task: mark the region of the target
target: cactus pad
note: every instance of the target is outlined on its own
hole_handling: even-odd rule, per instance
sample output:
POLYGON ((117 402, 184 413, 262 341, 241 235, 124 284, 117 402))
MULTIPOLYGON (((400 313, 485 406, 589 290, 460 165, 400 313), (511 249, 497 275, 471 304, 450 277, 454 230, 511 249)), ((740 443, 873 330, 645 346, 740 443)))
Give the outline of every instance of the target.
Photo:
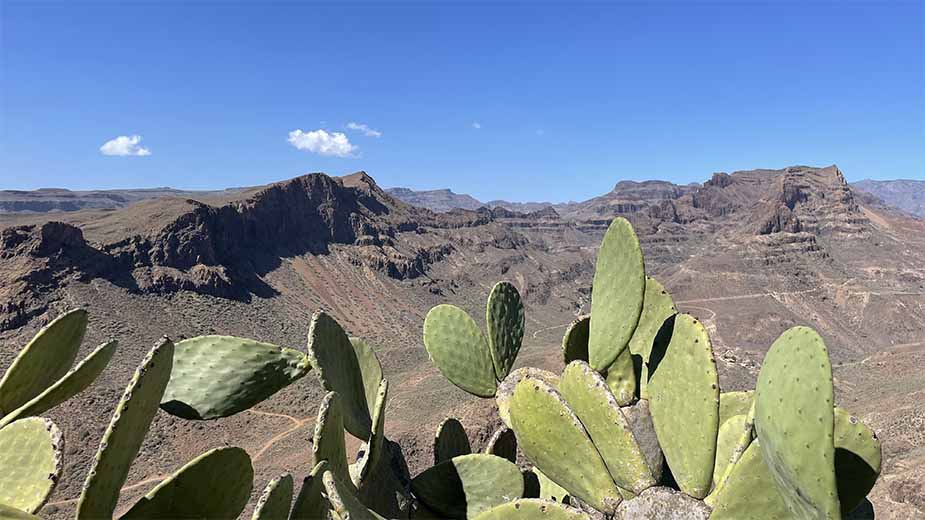
POLYGON ((639 321, 629 344, 629 349, 633 356, 638 356, 641 361, 641 372, 639 376, 640 382, 639 393, 642 398, 647 398, 646 386, 648 378, 648 369, 647 365, 655 339, 665 320, 677 313, 677 309, 672 300, 671 296, 658 280, 647 276, 646 281, 643 309, 639 321))
POLYGON ((22 350, 10 366, 0 381, 0 416, 13 411, 43 392, 47 387, 66 374, 75 360, 86 330, 88 318, 86 310, 76 309, 59 316, 41 329, 22 350))
POLYGON ((783 333, 773 344, 767 354, 759 374, 755 394, 755 427, 764 458, 793 517, 839 518, 839 505, 835 472, 833 394, 832 373, 827 351, 822 339, 814 330, 806 327, 794 327, 783 333))
POLYGON ((474 520, 532 520, 536 519, 551 520, 587 520, 591 518, 579 510, 552 501, 540 499, 519 499, 495 507, 478 515, 474 520))
POLYGON ((60 431, 50 420, 42 418, 28 418, 14 422, 0 430, 0 503, 31 514, 36 512, 41 508, 56 485, 61 475, 62 465, 63 438, 60 431))
POLYGON ((355 473, 353 481, 357 487, 361 486, 376 466, 383 455, 386 440, 384 435, 385 409, 388 399, 388 380, 382 379, 379 384, 375 401, 373 406, 372 431, 370 438, 365 444, 365 450, 355 463, 355 473))
POLYGON ((487 443, 483 451, 487 454, 490 454, 504 458, 512 462, 516 462, 517 442, 514 432, 509 428, 501 426, 495 431, 487 443))
POLYGON ((13 507, 0 503, 0 520, 43 520, 38 516, 34 515, 13 507))
POLYGON ((575 360, 588 361, 588 343, 590 319, 590 315, 586 315, 579 317, 568 326, 563 337, 562 344, 564 364, 568 364, 575 360))
POLYGON ((611 515, 621 500, 620 493, 599 453, 588 436, 582 423, 566 403, 558 391, 542 380, 527 376, 517 384, 510 402, 510 417, 522 452, 543 473, 574 496, 603 512, 611 515))
POLYGON ((243 449, 235 447, 224 447, 211 450, 195 458, 159 484, 132 506, 128 512, 121 516, 119 520, 142 519, 164 519, 199 518, 232 519, 237 518, 246 506, 252 490, 254 473, 250 458, 243 449))
POLYGON ((608 387, 620 406, 626 406, 630 405, 635 401, 637 386, 637 375, 634 367, 632 355, 629 349, 624 349, 610 366, 606 369, 606 381, 608 387))
POLYGON ((491 397, 495 395, 497 383, 494 367, 486 338, 474 320, 463 310, 453 305, 444 304, 433 307, 427 314, 424 324, 424 343, 430 358, 446 378, 461 389, 480 397, 491 397))
POLYGON ((565 368, 560 381, 559 391, 568 405, 581 422, 606 465, 609 472, 614 481, 619 487, 637 494, 656 483, 651 473, 647 462, 615 398, 608 388, 604 379, 586 363, 582 361, 574 361, 565 368))
MULTIPOLYGON (((312 318, 309 333, 308 344, 309 358, 317 373, 322 386, 328 391, 336 392, 340 395, 344 426, 349 433, 362 440, 368 439, 371 433, 372 421, 361 369, 355 348, 339 324, 324 312, 316 312, 312 318)), ((341 473, 331 468, 340 479, 346 478, 341 473)))
POLYGON ((327 495, 327 499, 331 506, 334 520, 384 520, 381 516, 371 511, 354 495, 353 490, 330 471, 326 471, 323 475, 323 482, 327 495))
POLYGON ((102 438, 93 464, 86 478, 77 508, 77 518, 111 518, 130 467, 155 415, 171 374, 174 345, 166 336, 149 352, 135 372, 120 401, 102 438))
POLYGON ((500 417, 507 427, 513 428, 510 418, 510 400, 518 383, 524 378, 529 377, 543 381, 553 388, 557 387, 559 383, 559 376, 549 371, 531 367, 523 367, 513 371, 499 384, 495 398, 500 417))
POLYGON ((753 391, 735 391, 731 392, 723 392, 720 394, 719 409, 719 419, 720 427, 727 420, 732 417, 738 415, 747 415, 753 403, 753 391))
POLYGON ((456 457, 427 469, 415 477, 411 483, 411 489, 415 496, 431 509, 440 514, 450 518, 470 518, 499 504, 513 500, 522 496, 524 489, 523 477, 516 465, 500 457, 482 454, 470 454, 456 457))
POLYGON ((295 500, 289 520, 314 520, 327 518, 330 510, 329 502, 323 497, 322 492, 324 491, 323 474, 327 471, 328 463, 325 459, 315 465, 308 476, 304 479, 299 493, 295 500))
POLYGON ((834 413, 834 421, 835 467, 841 512, 845 515, 855 509, 862 501, 875 484, 881 469, 881 443, 872 430, 843 409, 836 407, 834 413))
POLYGON ((536 477, 538 485, 538 496, 533 498, 538 498, 555 501, 563 504, 570 493, 564 488, 563 488, 550 479, 537 468, 533 467, 530 472, 536 477))
POLYGON ((379 392, 380 383, 383 378, 381 364, 373 348, 365 341, 359 338, 351 337, 350 342, 354 348, 361 374, 368 408, 371 413, 376 403, 377 396, 379 392))
POLYGON ((591 314, 588 345, 589 363, 595 370, 602 371, 612 364, 620 352, 626 348, 635 330, 642 311, 646 281, 642 251, 637 237, 631 225, 626 219, 619 217, 612 221, 603 239, 598 254, 592 287, 591 314))
POLYGON ((466 455, 472 453, 471 447, 465 430, 461 423, 455 418, 446 418, 439 424, 435 435, 433 447, 434 464, 438 464, 445 461, 461 455, 466 455))
POLYGON ((328 392, 320 405, 313 435, 312 453, 314 464, 326 460, 328 464, 327 470, 333 472, 341 481, 350 482, 349 469, 346 454, 344 435, 344 422, 340 396, 335 392, 328 392))
POLYGON ((738 462, 731 468, 731 472, 725 484, 708 501, 714 508, 709 520, 759 520, 792 518, 763 457, 759 443, 755 441, 746 450, 738 462))
POLYGON ((697 319, 685 314, 678 314, 673 321, 670 340, 666 345, 660 340, 653 348, 650 359, 648 390, 651 413, 658 439, 669 467, 681 490, 692 497, 703 498, 710 490, 714 465, 719 416, 719 399, 718 378, 710 340, 704 327, 697 319))
POLYGON ((289 516, 289 511, 293 496, 293 477, 289 474, 285 474, 275 478, 270 481, 259 498, 252 515, 252 520, 286 520, 289 516))
MULTIPOLYGON (((743 433, 746 429, 747 420, 747 416, 743 414, 734 416, 726 420, 720 427, 717 438, 717 444, 714 468, 713 473, 713 490, 717 489, 723 476, 728 468, 733 462, 734 453, 738 452, 744 452, 744 448, 741 446, 743 439, 743 433)), ((747 438, 751 439, 750 433, 747 438)))
POLYGON ((524 333, 524 310, 520 295, 515 286, 507 282, 499 282, 493 288, 488 298, 486 310, 487 337, 496 378, 499 382, 508 375, 515 361, 521 345, 524 333))
POLYGON ((171 414, 185 419, 204 420, 226 417, 247 409, 264 400, 306 374, 312 368, 305 355, 295 350, 253 340, 228 336, 208 335, 180 341, 175 346, 174 367, 170 382, 162 400, 161 408, 171 414))
POLYGON ((71 398, 91 385, 109 363, 118 345, 116 341, 110 341, 101 345, 91 353, 72 370, 38 395, 14 411, 3 417, 0 421, 0 428, 20 418, 36 416, 71 398))

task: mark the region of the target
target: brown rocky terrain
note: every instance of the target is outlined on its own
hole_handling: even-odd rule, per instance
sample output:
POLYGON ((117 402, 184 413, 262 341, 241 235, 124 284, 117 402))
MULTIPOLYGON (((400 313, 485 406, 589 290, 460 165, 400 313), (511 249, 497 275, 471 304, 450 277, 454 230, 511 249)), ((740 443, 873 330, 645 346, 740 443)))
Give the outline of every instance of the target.
MULTIPOLYGON (((613 192, 585 202, 532 214, 505 208, 435 212, 406 204, 378 187, 364 172, 337 179, 319 173, 239 192, 145 200, 120 209, 0 216, 0 344, 0 370, 7 366, 21 345, 47 320, 69 307, 85 306, 92 316, 86 351, 109 336, 122 343, 113 364, 92 389, 50 414, 67 437, 66 475, 43 514, 62 518, 69 515, 93 453, 121 391, 140 358, 163 333, 177 339, 207 333, 235 334, 294 347, 303 347, 311 313, 320 308, 332 313, 348 331, 375 344, 392 387, 386 430, 389 437, 402 443, 413 472, 428 463, 431 433, 445 415, 461 417, 478 447, 490 432, 491 406, 451 386, 428 361, 420 340, 423 317, 431 306, 444 302, 458 303, 478 318, 491 284, 502 279, 514 282, 526 300, 527 333, 518 363, 561 370, 559 343, 566 325, 588 305, 596 247, 611 217, 624 215, 636 225, 646 255, 647 269, 667 286, 681 309, 702 319, 711 333, 725 390, 752 387, 765 351, 777 335, 797 323, 815 327, 827 341, 835 366, 838 401, 873 427, 884 441, 884 474, 871 496, 878 518, 909 518, 925 515, 925 437, 925 383, 921 371, 925 342, 925 223, 854 192, 837 168, 797 167, 716 174, 701 186, 675 186, 668 183, 618 183, 613 192)), ((229 444, 243 446, 255 460, 258 488, 283 470, 300 477, 310 469, 310 439, 321 388, 311 374, 254 409, 216 422, 187 422, 160 413, 130 474, 123 505, 147 491, 160 478, 207 448, 229 444)))

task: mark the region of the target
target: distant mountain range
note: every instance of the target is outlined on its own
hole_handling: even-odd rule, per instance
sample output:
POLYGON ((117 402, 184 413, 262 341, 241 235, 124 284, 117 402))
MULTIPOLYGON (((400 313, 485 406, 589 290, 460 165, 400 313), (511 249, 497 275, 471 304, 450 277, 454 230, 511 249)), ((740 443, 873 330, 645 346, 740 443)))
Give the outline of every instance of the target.
POLYGON ((914 215, 925 217, 925 181, 915 180, 890 180, 882 181, 870 179, 852 183, 853 187, 878 197, 888 205, 895 207, 914 215))

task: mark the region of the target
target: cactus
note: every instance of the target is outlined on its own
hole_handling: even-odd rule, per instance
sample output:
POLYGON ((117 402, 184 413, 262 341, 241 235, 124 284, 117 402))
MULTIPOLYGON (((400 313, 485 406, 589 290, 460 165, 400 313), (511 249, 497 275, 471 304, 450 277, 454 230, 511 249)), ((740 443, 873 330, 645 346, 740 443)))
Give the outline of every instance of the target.
POLYGON ((21 351, 0 380, 0 415, 4 415, 20 407, 41 393, 49 386, 66 374, 75 360, 86 330, 88 318, 87 312, 82 309, 75 309, 61 315, 40 330, 34 337, 21 351))
POLYGON ((747 415, 753 404, 753 391, 735 391, 731 392, 721 392, 719 400, 719 422, 720 426, 733 416, 740 415, 747 415))
POLYGON ((43 391, 21 406, 0 419, 0 429, 16 420, 39 415, 76 395, 91 385, 108 365, 117 349, 118 343, 114 341, 109 341, 99 346, 69 372, 43 391))
MULTIPOLYGON (((62 465, 63 438, 57 426, 48 419, 38 418, 29 418, 20 420, 0 429, 0 503, 14 509, 31 514, 35 513, 40 509, 54 489, 61 475, 62 465)), ((0 519, 4 516, 0 510, 0 519)))
POLYGON ((577 318, 568 326, 562 340, 563 358, 566 365, 576 360, 588 361, 588 343, 590 319, 590 315, 584 315, 577 318))
POLYGON ((513 429, 517 434, 520 447, 526 457, 549 478, 575 496, 598 510, 611 515, 621 499, 621 495, 598 451, 587 434, 580 420, 569 407, 559 392, 542 380, 526 376, 516 386, 510 401, 510 415, 513 429))
POLYGON ((435 465, 458 456, 472 453, 471 447, 465 430, 461 423, 455 418, 447 418, 439 424, 434 438, 433 449, 434 463, 435 465))
POLYGON ((162 481, 121 516, 119 520, 148 519, 212 518, 221 519, 233 519, 238 517, 245 507, 252 491, 254 472, 250 458, 243 449, 235 447, 224 447, 211 450, 197 457, 162 481))
POLYGON ((790 518, 791 515, 777 488, 776 484, 763 457, 759 442, 755 441, 747 448, 739 461, 732 467, 731 474, 724 485, 713 499, 713 511, 709 520, 758 520, 780 518, 790 518))
POLYGON ((362 488, 365 481, 384 455, 386 439, 384 433, 385 411, 388 395, 388 380, 384 379, 380 381, 373 407, 372 428, 371 436, 365 444, 362 454, 351 468, 352 480, 358 488, 362 488))
POLYGON ((805 327, 795 327, 785 332, 774 342, 766 356, 759 374, 755 394, 755 427, 765 461, 792 515, 797 517, 838 518, 840 509, 835 476, 833 392, 831 367, 826 348, 820 336, 812 329, 805 327))
POLYGON ((252 515, 251 520, 286 520, 289 516, 289 510, 293 496, 293 478, 289 473, 278 476, 269 482, 259 498, 252 515))
POLYGON ((649 276, 646 281, 643 310, 636 328, 629 344, 629 349, 633 356, 639 358, 640 371, 638 375, 640 382, 639 393, 641 398, 647 398, 648 366, 651 351, 657 335, 663 324, 666 320, 677 313, 677 309, 670 295, 661 283, 654 278, 649 276))
POLYGON ((290 516, 290 520, 313 520, 326 518, 330 509, 330 503, 321 495, 324 489, 323 476, 329 465, 328 460, 321 460, 316 463, 308 476, 304 479, 298 495, 295 500, 290 516))
POLYGON ((562 375, 559 387, 559 391, 569 407, 577 416, 604 462, 616 485, 622 489, 637 494, 656 483, 645 457, 636 440, 614 396, 610 391, 604 379, 586 363, 582 361, 574 361, 568 365, 562 375))
POLYGON ((699 499, 704 498, 710 490, 714 465, 719 416, 719 388, 715 362, 709 338, 702 324, 690 315, 680 314, 670 323, 666 322, 666 327, 671 326, 671 340, 657 342, 650 357, 648 390, 652 417, 661 447, 669 467, 682 492, 699 499))
POLYGON ((537 498, 554 501, 561 503, 565 503, 569 496, 569 492, 564 488, 560 486, 544 474, 538 468, 534 467, 529 472, 536 480, 537 489, 536 490, 536 496, 527 496, 525 492, 525 498, 537 498))
POLYGON ((546 520, 591 520, 586 514, 577 509, 559 504, 553 501, 538 499, 519 499, 495 507, 476 516, 474 520, 531 520, 539 518, 546 520))
POLYGON ((323 482, 327 495, 327 499, 330 505, 334 520, 384 520, 384 518, 371 511, 353 494, 353 490, 330 471, 326 471, 323 475, 323 482))
POLYGON ((344 429, 344 416, 339 395, 335 392, 327 392, 319 408, 318 416, 313 435, 312 453, 314 462, 327 461, 328 465, 327 471, 333 472, 337 478, 344 482, 351 482, 350 478, 343 433, 344 429))
MULTIPOLYGON (((310 362, 317 371, 319 380, 324 388, 330 392, 337 392, 340 397, 344 425, 349 433, 358 438, 364 440, 370 438, 372 423, 366 389, 356 349, 338 323, 325 313, 318 311, 312 318, 309 331, 308 348, 310 362)), ((335 468, 330 468, 340 480, 346 477, 335 468)), ((368 358, 364 355, 364 363, 369 367, 368 358)), ((378 388, 378 380, 374 383, 378 388)))
POLYGON ((515 434, 510 428, 504 427, 500 427, 492 435, 483 450, 484 453, 495 455, 516 463, 517 442, 515 434))
POLYGON ((372 346, 368 343, 360 338, 350 337, 349 340, 354 349, 363 383, 368 409, 372 412, 377 402, 380 386, 383 376, 381 364, 372 346))
POLYGON ((37 516, 13 507, 0 503, 0 519, 5 520, 42 520, 37 516))
POLYGON ((712 489, 718 489, 724 474, 731 464, 735 463, 734 458, 736 452, 744 452, 751 440, 751 426, 748 422, 747 415, 743 414, 734 416, 723 422, 719 430, 716 443, 716 453, 712 481, 712 489), (743 447, 743 433, 747 434, 745 438, 749 442, 743 447))
POLYGON ((490 508, 522 496, 524 489, 523 477, 516 465, 502 458, 484 454, 471 454, 458 456, 435 465, 416 476, 411 483, 411 489, 415 496, 429 508, 447 518, 470 518, 490 508))
POLYGON ((312 368, 306 356, 298 351, 248 339, 228 336, 207 335, 181 341, 175 344, 174 366, 170 381, 162 399, 161 408, 171 414, 185 419, 206 420, 230 416, 254 406, 305 375, 312 368), (216 378, 216 371, 220 371, 221 376, 216 378))
POLYGON ((639 242, 629 222, 623 218, 616 218, 611 223, 604 237, 598 255, 592 288, 591 315, 589 327, 588 362, 596 370, 604 372, 627 346, 637 326, 642 310, 645 291, 645 273, 643 257, 639 242))
POLYGON ((489 297, 486 309, 486 317, 489 335, 487 339, 471 316, 456 306, 444 304, 436 306, 429 311, 424 322, 424 344, 432 361, 449 381, 471 394, 485 398, 495 396, 498 383, 508 376, 519 351, 523 335, 524 325, 523 309, 519 294, 514 286, 506 282, 499 282, 493 289, 489 297))
POLYGON ((862 502, 867 494, 873 487, 880 473, 881 467, 881 443, 872 430, 843 409, 836 407, 834 411, 834 428, 835 468, 839 501, 843 515, 852 511, 862 502))
POLYGON ((130 465, 137 453, 153 419, 170 378, 174 348, 174 344, 164 336, 147 355, 136 370, 117 407, 109 425, 102 438, 95 459, 85 482, 77 507, 77 518, 110 518, 116 506, 120 490, 126 479, 130 465))
POLYGON ((526 377, 542 380, 550 386, 554 388, 558 386, 559 382, 559 376, 551 372, 537 368, 527 367, 523 367, 512 372, 499 384, 495 398, 499 413, 501 419, 508 428, 513 428, 510 416, 510 401, 518 383, 526 377))

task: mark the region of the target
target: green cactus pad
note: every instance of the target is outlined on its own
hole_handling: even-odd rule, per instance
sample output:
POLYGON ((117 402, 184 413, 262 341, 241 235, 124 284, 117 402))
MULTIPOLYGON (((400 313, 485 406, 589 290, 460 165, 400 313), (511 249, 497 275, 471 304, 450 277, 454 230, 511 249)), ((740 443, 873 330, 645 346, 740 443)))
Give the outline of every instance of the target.
POLYGON ((650 359, 648 390, 651 413, 658 439, 668 465, 681 491, 695 498, 704 498, 711 488, 719 421, 719 389, 717 371, 709 338, 705 329, 699 321, 687 314, 679 314, 673 320, 670 341, 666 344, 660 340, 653 348, 650 359))
POLYGON ((318 412, 318 418, 316 422, 313 437, 312 453, 314 464, 323 461, 328 461, 328 471, 332 471, 341 481, 350 482, 349 469, 347 460, 344 436, 344 416, 342 411, 340 395, 335 392, 328 392, 323 399, 318 412))
POLYGON ((445 461, 461 455, 467 455, 472 453, 471 447, 465 430, 461 423, 455 418, 445 418, 438 426, 434 439, 433 450, 434 460, 434 464, 438 464, 445 461))
POLYGON ((388 380, 382 379, 379 384, 375 401, 373 407, 373 421, 371 437, 364 445, 364 451, 351 469, 352 478, 355 485, 359 487, 368 479, 371 472, 377 465, 385 449, 386 440, 384 435, 385 409, 388 398, 388 380))
POLYGON ((501 419, 507 427, 513 428, 510 418, 510 400, 518 383, 524 378, 529 377, 542 380, 555 389, 559 383, 559 376, 549 371, 531 367, 523 367, 513 371, 499 384, 495 398, 499 413, 501 419))
POLYGON ((289 511, 293 496, 293 477, 289 474, 284 474, 271 480, 266 487, 258 500, 252 515, 252 520, 287 520, 289 516, 289 511))
POLYGON ((36 416, 52 408, 76 395, 91 385, 107 366, 117 348, 118 342, 110 341, 101 345, 79 363, 76 367, 32 399, 0 420, 0 429, 20 418, 36 416))
POLYGON ((365 341, 359 338, 351 337, 350 342, 354 348, 361 374, 368 408, 371 413, 375 405, 380 385, 383 378, 381 364, 373 348, 365 341))
POLYGON ((136 455, 155 415, 171 374, 174 345, 166 336, 149 352, 135 372, 121 399, 103 436, 93 464, 86 478, 77 508, 77 519, 100 518, 111 518, 119 497, 121 488, 125 482, 130 466, 136 455))
POLYGON ((805 327, 794 327, 785 332, 774 342, 766 356, 759 374, 755 394, 755 427, 765 460, 792 514, 801 518, 838 518, 840 509, 835 474, 833 393, 832 374, 827 350, 821 337, 812 329, 805 327))
POLYGON ((490 454, 504 458, 512 462, 516 462, 517 442, 515 434, 510 428, 504 427, 499 427, 493 434, 487 443, 483 451, 485 454, 490 454))
POLYGON ((523 340, 525 319, 523 306, 520 295, 515 286, 507 282, 498 282, 493 288, 488 298, 486 310, 487 337, 496 378, 499 382, 508 375, 515 361, 523 340))
POLYGON ((248 339, 228 336, 208 335, 180 341, 175 346, 174 367, 170 382, 162 399, 161 408, 172 415, 191 420, 207 420, 230 416, 252 407, 305 375, 312 368, 306 356, 298 351, 248 339))
POLYGON ((629 344, 629 349, 632 355, 640 358, 639 393, 642 398, 648 398, 646 387, 648 379, 648 363, 651 351, 657 335, 665 320, 678 313, 669 292, 655 279, 647 275, 643 308, 637 327, 629 344))
POLYGON ((631 352, 625 348, 617 357, 615 361, 606 369, 606 382, 608 387, 620 406, 626 406, 630 405, 635 401, 637 386, 637 375, 634 366, 631 352))
POLYGON ((364 505, 360 501, 354 494, 352 489, 345 483, 339 479, 330 471, 326 471, 323 476, 323 482, 332 511, 335 520, 385 520, 381 516, 371 511, 364 505))
POLYGON ((516 465, 502 458, 484 454, 471 454, 455 457, 427 469, 415 477, 411 483, 412 493, 433 511, 450 518, 470 518, 499 504, 513 500, 522 496, 524 483, 522 475, 516 465))
POLYGON ((569 495, 569 492, 564 488, 560 486, 544 474, 538 468, 534 467, 530 470, 535 476, 539 486, 539 490, 537 498, 555 501, 556 502, 563 503, 569 495))
POLYGON ((13 507, 0 503, 0 520, 42 520, 39 516, 34 515, 13 507))
POLYGON ((763 458, 759 442, 755 441, 745 451, 741 458, 732 468, 731 473, 724 486, 707 501, 714 508, 709 520, 753 520, 784 519, 792 517, 763 458))
POLYGON ((637 443, 616 399, 610 391, 604 379, 586 363, 582 361, 574 361, 565 368, 560 380, 559 391, 569 407, 579 419, 607 467, 610 474, 617 486, 637 494, 656 483, 651 473, 644 454, 637 443))
POLYGON ((568 326, 563 337, 562 344, 564 364, 567 364, 575 360, 588 361, 588 344, 590 320, 590 315, 586 315, 579 317, 568 326))
POLYGON ((589 363, 595 370, 602 371, 612 364, 622 350, 626 348, 635 330, 642 311, 646 281, 642 250, 631 224, 621 216, 612 221, 603 239, 598 254, 592 287, 591 314, 588 345, 589 363))
POLYGON ((560 504, 552 501, 540 499, 519 499, 512 502, 502 504, 482 513, 475 518, 475 520, 533 520, 537 519, 548 520, 590 520, 589 516, 577 509, 560 504))
MULTIPOLYGON (((721 426, 718 433, 715 461, 713 472, 713 490, 718 488, 723 476, 733 461, 734 454, 738 452, 743 452, 747 445, 743 449, 742 445, 743 441, 746 437, 743 434, 747 427, 747 416, 743 414, 732 417, 726 420, 721 426)), ((747 437, 749 442, 751 439, 750 432, 747 437)))
POLYGON ((13 411, 31 400, 68 372, 75 360, 86 330, 88 318, 86 310, 76 308, 61 315, 42 328, 21 351, 0 380, 0 416, 13 411))
POLYGON ((235 447, 224 447, 211 450, 195 458, 159 484, 132 506, 128 512, 121 516, 119 520, 144 519, 232 519, 237 518, 246 506, 252 490, 254 473, 250 458, 243 449, 235 447))
POLYGON ((453 305, 444 304, 433 307, 427 314, 424 324, 424 343, 431 360, 448 380, 463 390, 480 397, 491 397, 495 395, 497 381, 487 341, 484 335, 474 320, 463 310, 453 305))
POLYGON ((719 420, 720 426, 730 418, 739 415, 747 415, 753 403, 753 391, 734 391, 732 392, 723 392, 720 394, 719 409, 719 420))
MULTIPOLYGON (((317 373, 322 386, 329 392, 336 392, 340 395, 344 426, 351 435, 363 440, 369 439, 371 432, 372 420, 362 373, 356 350, 343 330, 335 320, 323 312, 318 311, 312 318, 308 338, 308 346, 309 358, 317 373)), ((335 475, 342 479, 344 475, 335 470, 335 475)))
POLYGON ((308 476, 304 479, 299 493, 294 503, 289 520, 314 520, 327 518, 330 507, 329 503, 322 494, 324 490, 323 475, 329 466, 327 460, 322 460, 315 465, 308 476))
POLYGON ((834 423, 835 467, 839 500, 842 514, 845 515, 855 509, 864 499, 876 482, 881 470, 881 444, 873 431, 844 409, 836 407, 834 411, 834 423))
POLYGON ((542 380, 527 376, 517 384, 510 402, 510 416, 521 450, 527 458, 548 477, 576 497, 603 512, 611 515, 621 500, 620 493, 598 451, 588 436, 582 423, 565 401, 558 391, 542 380))
POLYGON ((50 420, 42 418, 28 418, 20 420, 0 429, 0 503, 31 514, 36 512, 41 508, 56 485, 61 475, 62 465, 63 437, 57 427, 50 420))

